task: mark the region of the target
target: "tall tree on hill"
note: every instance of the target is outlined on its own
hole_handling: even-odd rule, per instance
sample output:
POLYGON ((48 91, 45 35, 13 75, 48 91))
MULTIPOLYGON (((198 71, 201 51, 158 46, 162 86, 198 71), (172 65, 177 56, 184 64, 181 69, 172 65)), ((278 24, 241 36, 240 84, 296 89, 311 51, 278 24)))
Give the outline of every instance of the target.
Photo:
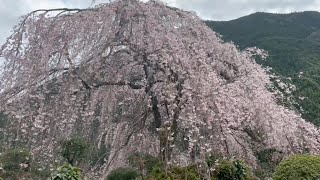
POLYGON ((184 151, 193 161, 208 154, 220 152, 227 156, 241 156, 254 165, 255 159, 252 144, 257 143, 261 148, 274 147, 288 153, 301 151, 307 147, 311 153, 319 152, 318 131, 311 125, 306 123, 294 112, 277 105, 274 94, 268 91, 269 75, 253 60, 256 55, 266 56, 265 52, 254 48, 239 51, 232 43, 223 43, 218 35, 212 31, 193 13, 173 8, 152 0, 145 3, 134 0, 120 0, 87 9, 46 9, 34 11, 26 15, 2 47, 0 53, 6 60, 1 69, 1 93, 0 98, 2 108, 12 117, 19 126, 15 136, 30 146, 39 157, 51 157, 58 138, 82 131, 87 137, 94 136, 99 146, 109 143, 112 149, 107 163, 103 167, 105 171, 124 162, 124 156, 133 151, 158 152, 167 163, 179 161, 176 155, 184 151), (255 143, 247 142, 251 137, 255 143), (306 143, 301 146, 302 138, 306 143), (95 130, 90 129, 94 124, 95 130))

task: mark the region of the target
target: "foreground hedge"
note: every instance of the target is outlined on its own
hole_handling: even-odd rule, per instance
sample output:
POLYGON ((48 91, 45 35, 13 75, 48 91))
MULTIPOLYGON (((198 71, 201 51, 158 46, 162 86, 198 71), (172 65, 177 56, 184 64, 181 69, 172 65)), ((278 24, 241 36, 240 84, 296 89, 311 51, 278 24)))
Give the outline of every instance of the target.
POLYGON ((320 156, 306 155, 295 155, 281 162, 278 167, 277 167, 273 177, 274 179, 275 180, 292 180, 313 179, 320 179, 320 156))

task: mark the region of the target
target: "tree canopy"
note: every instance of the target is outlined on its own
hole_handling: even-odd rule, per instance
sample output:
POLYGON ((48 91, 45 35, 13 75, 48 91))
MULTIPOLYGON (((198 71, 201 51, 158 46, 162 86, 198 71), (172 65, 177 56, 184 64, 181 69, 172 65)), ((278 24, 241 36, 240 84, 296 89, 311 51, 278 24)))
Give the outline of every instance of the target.
POLYGON ((2 109, 20 126, 15 133, 18 140, 29 145, 34 153, 48 161, 52 159, 58 137, 79 133, 88 138, 93 137, 99 147, 102 144, 110 144, 112 148, 107 162, 102 168, 104 172, 125 163, 125 157, 129 152, 138 151, 148 153, 159 153, 165 162, 178 162, 182 159, 198 160, 207 154, 218 152, 228 156, 239 156, 255 166, 254 148, 274 147, 286 153, 305 151, 306 147, 310 153, 319 152, 318 130, 312 125, 306 122, 295 112, 277 104, 275 95, 268 90, 270 80, 267 71, 255 62, 255 56, 266 57, 266 52, 256 48, 248 48, 240 52, 233 43, 226 43, 193 13, 170 7, 153 0, 145 3, 135 0, 120 0, 87 9, 59 9, 37 10, 25 16, 1 49, 0 55, 6 59, 1 69, 0 100, 2 109))

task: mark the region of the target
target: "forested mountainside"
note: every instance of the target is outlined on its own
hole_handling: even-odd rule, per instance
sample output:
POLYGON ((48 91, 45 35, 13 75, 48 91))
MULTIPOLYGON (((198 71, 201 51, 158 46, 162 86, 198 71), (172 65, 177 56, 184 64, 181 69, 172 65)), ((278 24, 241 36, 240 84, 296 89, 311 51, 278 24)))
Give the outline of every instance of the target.
POLYGON ((304 118, 313 123, 319 126, 320 124, 320 38, 320 12, 308 11, 286 14, 256 13, 230 21, 206 21, 207 25, 220 34, 225 41, 232 41, 242 49, 246 47, 255 46, 269 51, 269 58, 265 61, 257 61, 262 65, 272 67, 276 74, 291 78, 292 83, 296 85, 297 89, 293 94, 295 101, 299 103, 303 108, 302 113, 304 118))

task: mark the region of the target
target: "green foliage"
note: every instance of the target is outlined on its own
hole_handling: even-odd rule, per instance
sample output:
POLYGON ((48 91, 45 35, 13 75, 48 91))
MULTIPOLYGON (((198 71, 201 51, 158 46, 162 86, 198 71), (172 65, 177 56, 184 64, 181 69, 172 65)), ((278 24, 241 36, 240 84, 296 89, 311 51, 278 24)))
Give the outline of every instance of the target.
POLYGON ((50 179, 53 180, 82 180, 83 178, 82 172, 80 168, 75 167, 69 164, 66 164, 62 166, 57 168, 57 169, 51 177, 50 179))
MULTIPOLYGON (((5 129, 9 123, 9 119, 8 119, 7 115, 4 114, 6 113, 0 112, 0 128, 1 128, 5 129)), ((4 132, 0 131, 0 140, 3 140, 4 138, 4 132)), ((0 151, 2 148, 3 147, 0 147, 0 151)))
POLYGON ((1 168, 0 175, 1 177, 6 179, 7 180, 18 180, 26 178, 36 180, 40 180, 45 179, 49 176, 48 172, 44 169, 40 168, 39 169, 37 164, 32 160, 32 157, 28 150, 22 149, 13 149, 15 150, 10 150, 5 152, 0 156, 0 160, 1 168))
POLYGON ((270 149, 264 149, 256 152, 255 156, 257 157, 258 163, 260 167, 257 167, 259 168, 255 170, 255 174, 259 177, 265 179, 263 178, 271 177, 273 172, 275 171, 275 169, 280 162, 282 160, 283 156, 282 152, 278 151, 277 150, 273 148, 268 148, 270 149))
POLYGON ((307 12, 296 13, 286 14, 259 13, 257 13, 247 16, 242 17, 234 20, 228 21, 206 21, 207 25, 223 35, 225 39, 229 40, 233 40, 237 44, 238 44, 242 47, 246 47, 251 46, 258 40, 261 38, 270 37, 280 37, 301 39, 304 38, 308 38, 312 33, 317 31, 320 27, 320 12, 312 12, 307 12))
MULTIPOLYGON (((110 154, 110 145, 108 144, 104 144, 106 135, 103 135, 101 139, 99 137, 99 131, 100 123, 99 118, 96 118, 92 121, 91 126, 91 128, 89 138, 88 136, 89 140, 90 148, 87 159, 88 160, 91 167, 94 166, 99 166, 104 164, 110 154), (100 144, 100 146, 97 145, 100 144)), ((99 116, 99 113, 101 113, 101 107, 102 106, 98 105, 96 110, 95 113, 97 117, 99 116)), ((81 134, 81 132, 78 133, 81 134)))
POLYGON ((135 170, 131 168, 120 168, 116 169, 110 172, 111 173, 107 176, 106 180, 132 180, 136 179, 139 175, 139 173, 135 170))
MULTIPOLYGON (((207 159, 207 164, 211 171, 211 176, 212 180, 253 180, 253 175, 250 169, 244 162, 237 160, 232 161, 224 160, 219 160, 222 158, 219 156, 212 156, 207 159)), ((199 180, 204 179, 208 175, 206 170, 201 165, 201 169, 199 165, 192 165, 184 167, 172 166, 166 166, 162 163, 158 163, 153 169, 153 170, 149 175, 147 179, 150 180, 160 180, 164 179, 173 180, 178 179, 199 180)))
POLYGON ((8 115, 6 115, 2 112, 0 112, 0 130, 1 128, 0 133, 0 152, 5 151, 6 143, 7 141, 8 143, 8 138, 7 140, 5 133, 6 135, 5 131, 6 132, 10 123, 8 122, 10 122, 7 116, 8 115))
POLYGON ((29 152, 25 150, 21 149, 13 149, 15 150, 10 150, 4 153, 0 156, 0 161, 2 169, 0 176, 7 179, 19 179, 19 177, 26 176, 26 175, 30 169, 31 156, 29 152))
POLYGON ((206 163, 209 168, 214 168, 217 164, 218 166, 218 162, 222 160, 224 156, 220 154, 211 154, 210 156, 206 158, 206 163))
POLYGON ((164 180, 162 179, 171 180, 179 179, 196 180, 200 180, 202 179, 200 174, 196 166, 195 165, 184 167, 173 166, 169 168, 166 170, 163 164, 158 164, 153 170, 148 177, 148 180, 164 180))
MULTIPOLYGON (((265 61, 257 60, 258 63, 264 66, 272 67, 274 73, 281 76, 290 77, 297 90, 293 94, 293 100, 301 105, 302 109, 297 105, 293 105, 302 113, 302 117, 318 126, 320 125, 320 96, 319 92, 320 88, 320 39, 320 12, 300 12, 302 13, 281 14, 261 13, 257 13, 237 19, 229 21, 206 21, 207 25, 217 32, 222 35, 224 40, 234 42, 242 49, 254 46, 267 50, 269 53, 269 58, 265 61), (299 72, 303 72, 302 76, 299 72)), ((286 104, 286 102, 280 102, 286 104)))
POLYGON ((272 159, 272 154, 277 151, 276 149, 272 148, 268 149, 265 149, 261 151, 257 152, 257 158, 259 161, 259 162, 263 163, 267 163, 271 161, 272 159))
POLYGON ((137 169, 139 169, 140 172, 143 173, 145 172, 147 174, 151 173, 153 169, 160 161, 159 159, 148 154, 137 153, 133 153, 135 154, 132 154, 128 157, 129 163, 131 166, 137 169))
POLYGON ((77 137, 76 138, 66 139, 60 141, 61 149, 62 149, 61 154, 61 156, 65 158, 69 164, 70 163, 72 165, 77 165, 81 162, 80 161, 87 157, 89 145, 88 144, 84 139, 77 137))
POLYGON ((217 162, 212 168, 214 168, 214 170, 212 173, 212 179, 215 180, 249 180, 253 179, 252 173, 248 166, 243 162, 239 160, 232 161, 226 160, 222 160, 221 162, 217 162))
POLYGON ((0 112, 0 128, 4 128, 8 125, 9 121, 7 115, 4 114, 6 113, 0 112))
POLYGON ((12 172, 18 172, 23 170, 27 170, 30 168, 29 166, 31 159, 31 155, 27 150, 21 149, 13 149, 15 150, 10 150, 2 154, 0 158, 0 161, 2 165, 2 169, 5 171, 12 172), (23 165, 25 166, 22 166, 23 165))
POLYGON ((103 165, 105 161, 108 157, 110 153, 110 148, 107 146, 103 145, 99 148, 94 148, 90 151, 90 155, 88 160, 90 161, 90 165, 92 166, 99 165, 103 165))
POLYGON ((320 156, 306 155, 295 155, 281 162, 278 167, 277 167, 273 177, 274 180, 293 180, 316 179, 320 179, 320 156))

